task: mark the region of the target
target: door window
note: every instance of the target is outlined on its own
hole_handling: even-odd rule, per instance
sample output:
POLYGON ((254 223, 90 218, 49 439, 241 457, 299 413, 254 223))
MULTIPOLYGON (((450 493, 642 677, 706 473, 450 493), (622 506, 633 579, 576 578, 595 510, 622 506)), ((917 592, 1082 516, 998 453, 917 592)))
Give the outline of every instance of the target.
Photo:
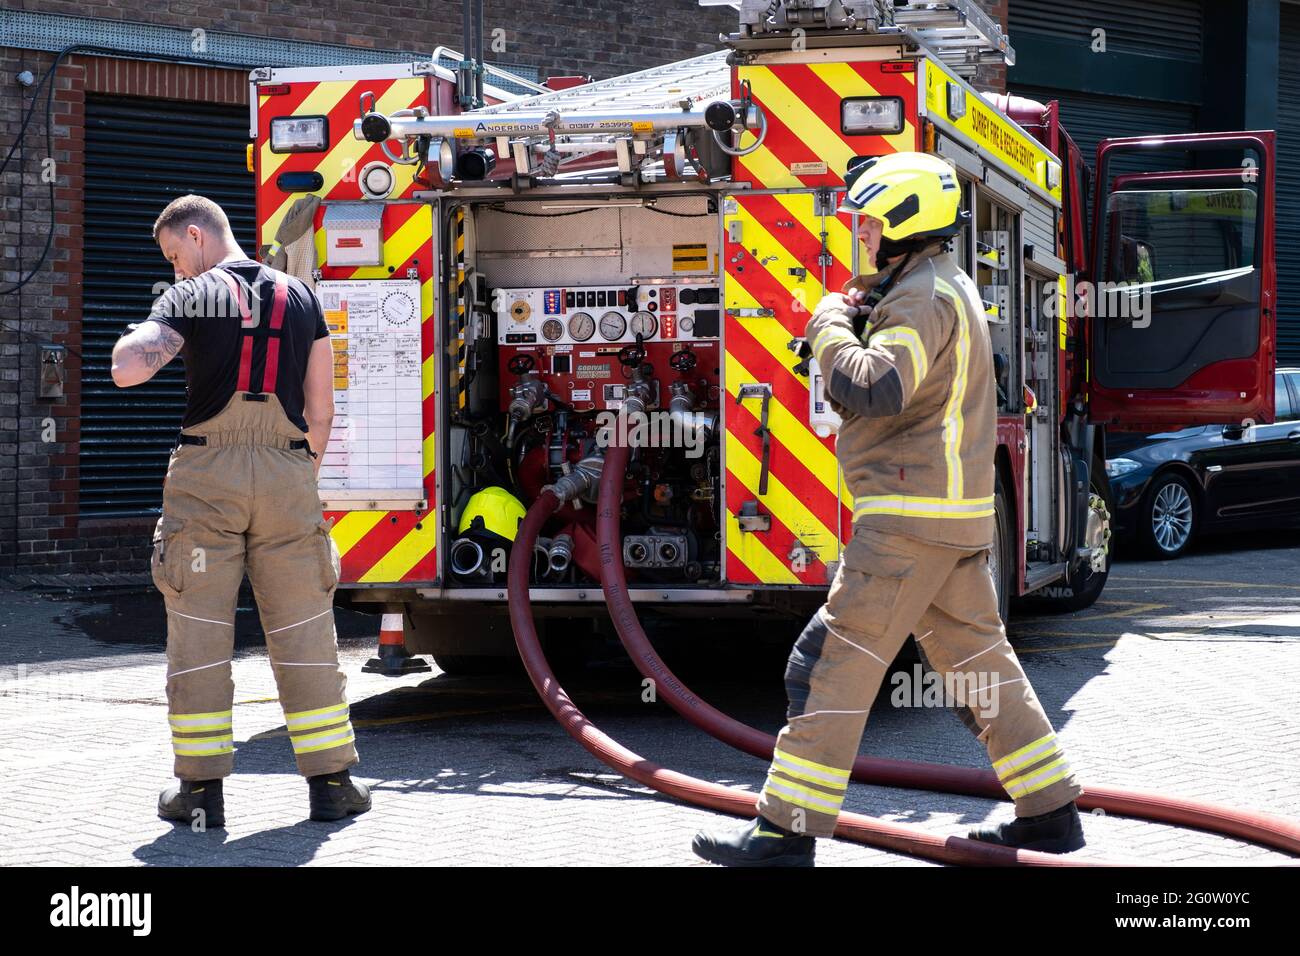
POLYGON ((1291 379, 1293 388, 1300 386, 1300 376, 1288 375, 1277 375, 1275 381, 1275 421, 1280 422, 1292 420, 1296 418, 1295 408, 1288 391, 1287 380, 1291 379))
POLYGON ((1256 213, 1257 197, 1253 187, 1235 188, 1126 190, 1108 196, 1107 211, 1110 244, 1105 278, 1111 281, 1135 283, 1149 287, 1152 294, 1168 299, 1178 297, 1178 293, 1195 290, 1194 295, 1203 296, 1211 284, 1222 282, 1249 271, 1255 260, 1256 213))

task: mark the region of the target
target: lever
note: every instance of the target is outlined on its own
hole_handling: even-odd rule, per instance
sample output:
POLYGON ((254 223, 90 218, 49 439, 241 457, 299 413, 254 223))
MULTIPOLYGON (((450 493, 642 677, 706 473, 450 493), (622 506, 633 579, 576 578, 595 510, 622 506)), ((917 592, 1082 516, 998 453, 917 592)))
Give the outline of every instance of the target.
POLYGON ((760 425, 753 433, 761 439, 761 465, 758 491, 759 497, 767 494, 770 467, 770 446, 769 405, 772 393, 770 383, 745 383, 740 386, 734 402, 739 405, 748 398, 761 397, 760 425))

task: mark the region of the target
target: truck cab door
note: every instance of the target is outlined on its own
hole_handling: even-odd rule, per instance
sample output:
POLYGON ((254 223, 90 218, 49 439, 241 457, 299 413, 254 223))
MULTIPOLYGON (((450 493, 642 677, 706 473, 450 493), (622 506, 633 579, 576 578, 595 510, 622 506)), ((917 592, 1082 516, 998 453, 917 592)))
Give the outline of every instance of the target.
POLYGON ((1274 182, 1275 133, 1266 131, 1103 140, 1098 149, 1091 286, 1083 291, 1088 320, 1088 400, 1092 421, 1125 429, 1159 431, 1173 425, 1266 423, 1273 421, 1275 345, 1274 182))

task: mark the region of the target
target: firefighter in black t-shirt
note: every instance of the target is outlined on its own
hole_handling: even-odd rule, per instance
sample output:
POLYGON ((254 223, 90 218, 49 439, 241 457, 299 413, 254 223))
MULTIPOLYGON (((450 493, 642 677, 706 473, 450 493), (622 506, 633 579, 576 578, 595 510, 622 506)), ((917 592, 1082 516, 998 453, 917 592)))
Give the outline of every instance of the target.
POLYGON ((154 224, 154 234, 178 281, 158 299, 150 316, 120 339, 113 351, 112 379, 121 387, 142 384, 180 352, 187 375, 187 408, 165 481, 162 513, 154 536, 153 579, 166 600, 169 720, 179 783, 161 794, 158 813, 165 819, 216 826, 224 825, 223 779, 233 770, 233 645, 237 594, 245 572, 251 580, 299 772, 308 778, 311 819, 332 820, 370 809, 368 789, 351 780, 347 769, 358 762, 334 630, 332 600, 338 577, 338 557, 321 514, 315 474, 328 440, 333 416, 332 354, 321 308, 313 292, 299 280, 248 259, 238 246, 222 208, 204 197, 188 195, 169 204, 154 224))

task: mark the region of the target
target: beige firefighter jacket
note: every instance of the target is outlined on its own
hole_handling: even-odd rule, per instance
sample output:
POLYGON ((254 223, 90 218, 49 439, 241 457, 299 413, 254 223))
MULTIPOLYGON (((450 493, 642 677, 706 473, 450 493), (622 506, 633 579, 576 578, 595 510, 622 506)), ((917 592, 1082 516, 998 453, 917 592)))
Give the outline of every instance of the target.
MULTIPOLYGON (((860 340, 854 333, 847 300, 837 292, 822 299, 805 330, 834 409, 843 417, 836 452, 854 501, 854 526, 962 548, 983 548, 992 544, 996 404, 991 345, 979 292, 948 253, 936 250, 915 254, 871 315, 860 340)), ((872 289, 893 267, 850 281, 843 291, 872 289)))

